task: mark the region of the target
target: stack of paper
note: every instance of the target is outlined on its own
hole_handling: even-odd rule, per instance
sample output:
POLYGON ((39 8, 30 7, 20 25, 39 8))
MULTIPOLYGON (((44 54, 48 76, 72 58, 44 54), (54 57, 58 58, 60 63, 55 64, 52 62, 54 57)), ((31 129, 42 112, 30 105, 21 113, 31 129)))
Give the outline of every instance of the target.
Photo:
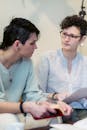
POLYGON ((83 129, 73 126, 75 125, 65 124, 54 124, 49 126, 53 127, 53 128, 49 130, 87 130, 87 129, 83 129))
POLYGON ((74 101, 76 101, 83 98, 87 98, 87 88, 81 88, 79 89, 73 93, 68 97, 64 99, 64 102, 70 103, 74 101))
POLYGON ((73 124, 52 124, 49 126, 53 127, 49 130, 87 130, 87 118, 84 119, 79 121, 78 121, 72 125, 73 124))

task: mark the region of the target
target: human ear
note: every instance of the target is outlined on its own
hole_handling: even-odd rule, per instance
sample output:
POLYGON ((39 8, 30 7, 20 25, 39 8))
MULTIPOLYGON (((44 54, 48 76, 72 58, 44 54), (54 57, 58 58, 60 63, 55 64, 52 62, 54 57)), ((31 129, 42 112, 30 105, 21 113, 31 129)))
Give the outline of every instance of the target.
POLYGON ((20 44, 21 44, 19 40, 16 40, 13 45, 13 46, 16 51, 20 49, 20 44))
POLYGON ((83 36, 80 40, 80 45, 81 47, 84 46, 84 42, 83 44, 84 41, 87 37, 87 36, 83 36))

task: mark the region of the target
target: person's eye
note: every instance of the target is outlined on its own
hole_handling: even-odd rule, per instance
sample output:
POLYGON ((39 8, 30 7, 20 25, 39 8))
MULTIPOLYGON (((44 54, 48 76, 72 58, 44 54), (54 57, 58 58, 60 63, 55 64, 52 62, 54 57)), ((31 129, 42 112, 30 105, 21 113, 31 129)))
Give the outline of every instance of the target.
POLYGON ((75 38, 77 37, 73 35, 69 35, 73 38, 75 38))
POLYGON ((71 38, 77 38, 81 36, 79 36, 71 35, 71 38))
POLYGON ((31 42, 30 45, 34 45, 35 43, 36 42, 31 42))
POLYGON ((67 36, 67 34, 65 33, 62 34, 65 36, 67 36))

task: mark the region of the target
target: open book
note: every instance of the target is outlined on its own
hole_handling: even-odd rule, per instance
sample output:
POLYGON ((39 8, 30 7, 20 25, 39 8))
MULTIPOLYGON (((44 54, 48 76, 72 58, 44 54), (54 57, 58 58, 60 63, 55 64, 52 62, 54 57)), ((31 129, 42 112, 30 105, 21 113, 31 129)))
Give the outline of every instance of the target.
POLYGON ((72 101, 76 101, 82 98, 87 98, 87 88, 80 88, 80 89, 73 93, 68 97, 64 99, 64 102, 69 103, 74 102, 72 101))
POLYGON ((34 119, 37 120, 43 119, 56 117, 59 116, 63 116, 64 114, 64 112, 62 108, 57 104, 52 104, 51 107, 52 108, 56 110, 56 113, 47 112, 49 113, 46 115, 41 116, 43 117, 38 118, 33 116, 34 119))
POLYGON ((49 129, 52 130, 87 130, 87 118, 80 120, 73 124, 74 125, 70 124, 53 124, 49 125, 54 129, 49 129))

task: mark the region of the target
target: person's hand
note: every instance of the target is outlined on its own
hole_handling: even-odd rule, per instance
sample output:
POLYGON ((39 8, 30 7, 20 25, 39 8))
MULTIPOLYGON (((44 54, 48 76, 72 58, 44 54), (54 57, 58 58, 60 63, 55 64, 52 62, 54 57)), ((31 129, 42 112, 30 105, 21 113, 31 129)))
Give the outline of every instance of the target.
POLYGON ((49 103, 45 101, 43 102, 36 102, 38 103, 32 102, 24 102, 23 104, 23 108, 26 113, 31 113, 32 116, 36 118, 40 118, 45 116, 49 116, 49 112, 53 113, 57 113, 56 112, 52 107, 51 109, 51 103, 49 103))
POLYGON ((73 111, 72 107, 69 105, 61 101, 58 101, 57 103, 62 111, 63 111, 64 116, 70 116, 73 111))
POLYGON ((70 95, 70 94, 66 92, 61 92, 63 93, 59 93, 55 95, 55 99, 60 100, 58 101, 62 101, 70 95))

